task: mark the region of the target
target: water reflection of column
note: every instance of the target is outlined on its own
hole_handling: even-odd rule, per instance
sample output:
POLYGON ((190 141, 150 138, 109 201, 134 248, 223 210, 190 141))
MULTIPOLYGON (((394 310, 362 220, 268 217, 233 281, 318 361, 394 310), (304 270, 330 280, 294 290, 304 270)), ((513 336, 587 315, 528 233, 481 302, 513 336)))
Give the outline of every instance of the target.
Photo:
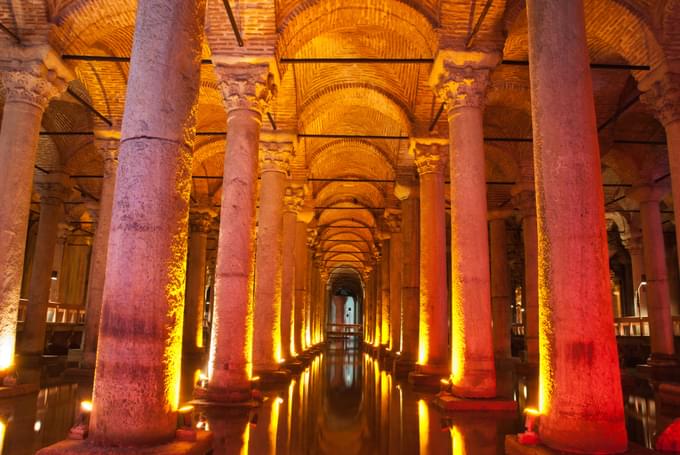
POLYGON ((391 384, 391 376, 384 371, 382 371, 380 375, 380 392, 378 397, 380 405, 380 425, 378 434, 380 435, 380 452, 378 453, 389 455, 390 451, 390 420, 392 420, 392 416, 390 406, 391 384))
POLYGON ((248 412, 241 409, 228 410, 224 408, 208 408, 206 414, 208 421, 210 430, 214 436, 212 448, 215 454, 232 455, 245 455, 249 453, 250 425, 248 412))

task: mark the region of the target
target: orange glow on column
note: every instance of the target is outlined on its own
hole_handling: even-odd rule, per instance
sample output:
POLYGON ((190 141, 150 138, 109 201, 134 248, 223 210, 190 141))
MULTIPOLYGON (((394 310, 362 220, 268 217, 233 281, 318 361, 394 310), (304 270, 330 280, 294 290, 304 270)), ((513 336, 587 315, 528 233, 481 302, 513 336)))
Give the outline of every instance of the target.
POLYGON ((418 420, 419 440, 420 454, 429 454, 429 425, 430 427, 429 417, 427 403, 422 399, 418 401, 418 420))
MULTIPOLYGON (((465 364, 465 355, 466 345, 465 328, 463 324, 464 316, 462 302, 457 301, 454 297, 452 304, 451 327, 451 352, 452 356, 451 367, 451 377, 454 385, 458 383, 464 376, 465 364)), ((453 295, 462 295, 462 293, 457 293, 454 291, 453 295)))
MULTIPOLYGON (((539 293, 539 305, 538 309, 539 329, 539 412, 546 415, 550 410, 550 403, 553 391, 553 382, 554 376, 552 360, 553 359, 552 342, 554 336, 552 324, 552 311, 548 304, 550 293, 546 272, 550 268, 544 266, 542 257, 539 257, 538 277, 539 293)), ((539 246, 545 241, 542 229, 538 229, 538 238, 539 246)))
POLYGON ((0 371, 8 370, 13 366, 14 362, 15 337, 14 333, 4 333, 0 338, 0 371))
POLYGON ((239 455, 248 455, 249 453, 249 448, 250 428, 250 424, 246 424, 245 427, 242 438, 242 444, 241 449, 239 453, 239 455))
POLYGON ((450 428, 452 447, 452 455, 466 455, 465 445, 463 437, 457 427, 455 425, 450 428))
POLYGON ((426 315, 423 307, 421 305, 421 311, 419 325, 419 335, 418 356, 418 360, 416 364, 423 365, 427 364, 429 355, 428 354, 429 332, 429 326, 427 320, 427 315, 426 315))

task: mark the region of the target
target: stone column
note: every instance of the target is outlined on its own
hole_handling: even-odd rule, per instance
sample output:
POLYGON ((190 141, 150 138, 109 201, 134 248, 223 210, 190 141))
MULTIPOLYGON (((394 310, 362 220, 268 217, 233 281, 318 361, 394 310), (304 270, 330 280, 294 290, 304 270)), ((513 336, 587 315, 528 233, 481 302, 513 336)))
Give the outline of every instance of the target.
POLYGON ((8 60, 24 61, 21 66, 11 65, 7 72, 0 73, 0 80, 5 101, 0 129, 0 167, 4 176, 0 181, 0 194, 2 198, 0 214, 0 252, 0 302, 0 374, 13 366, 19 302, 34 169, 42 115, 51 99, 61 94, 66 87, 66 83, 73 78, 71 72, 59 62, 56 52, 42 48, 15 50, 21 54, 36 53, 36 55, 8 56, 8 60))
POLYGON ((521 220, 524 252, 524 284, 523 289, 524 311, 523 315, 527 361, 531 365, 539 366, 539 330, 538 321, 539 317, 538 296, 538 240, 536 210, 536 202, 533 178, 533 166, 530 161, 523 167, 528 167, 532 175, 530 179, 525 180, 514 187, 513 192, 514 205, 519 209, 519 215, 521 220))
POLYGON ((382 280, 382 253, 383 243, 381 240, 378 249, 374 254, 375 267, 374 271, 373 292, 374 307, 373 308, 373 316, 374 346, 379 347, 382 343, 382 280))
POLYGON ((660 206, 662 191, 658 186, 636 186, 627 196, 639 202, 640 216, 643 244, 643 256, 647 282, 648 308, 648 313, 651 347, 651 353, 647 363, 651 365, 674 365, 678 363, 675 354, 673 328, 670 304, 670 298, 660 206))
POLYGON ((402 303, 402 265, 403 261, 402 252, 401 215, 401 210, 395 209, 386 209, 384 215, 385 222, 390 232, 389 271, 390 305, 390 340, 389 349, 394 353, 401 352, 402 303))
MULTIPOLYGON (((62 291, 61 283, 64 282, 63 265, 65 252, 69 235, 73 228, 67 224, 65 218, 61 216, 62 221, 57 225, 56 234, 56 240, 52 262, 51 271, 52 275, 57 274, 50 280, 49 289, 49 295, 48 302, 64 303, 61 297, 62 291)), ((83 242, 87 243, 90 238, 83 238, 83 242)), ((63 214, 63 204, 62 206, 62 216, 63 214)), ((82 278, 87 279, 87 276, 82 278)))
POLYGON ((116 131, 96 130, 95 135, 95 147, 103 161, 103 175, 99 205, 99 210, 90 263, 90 268, 87 293, 87 303, 85 327, 85 336, 83 344, 83 352, 82 367, 94 370, 95 365, 104 285, 106 277, 106 267, 115 184, 118 165, 118 156, 120 136, 120 132, 116 131))
POLYGON ((418 373, 446 376, 449 374, 448 325, 449 320, 447 298, 446 259, 444 181, 443 173, 446 157, 446 144, 440 140, 417 141, 412 144, 415 155, 415 160, 420 180, 420 301, 419 324, 418 373))
POLYGON ((227 140, 224 167, 217 260, 215 275, 215 289, 211 337, 207 395, 209 399, 224 401, 238 401, 250 399, 251 362, 253 327, 254 249, 256 213, 255 209, 260 128, 265 110, 274 89, 274 78, 267 65, 217 66, 227 110, 227 140))
MULTIPOLYGON (((673 207, 680 207, 680 73, 658 70, 660 71, 650 71, 639 83, 640 90, 644 92, 640 99, 643 103, 650 107, 655 116, 665 129, 672 189, 673 207)), ((675 210, 674 215, 675 226, 680 226, 680 210, 675 210)), ((680 246, 680 229, 675 229, 676 244, 680 246)))
POLYGON ((388 233, 383 233, 383 239, 382 252, 380 266, 380 300, 381 304, 380 309, 380 331, 381 335, 380 342, 381 347, 388 348, 391 342, 390 336, 391 330, 390 324, 391 316, 390 302, 391 304, 390 279, 390 267, 391 235, 388 233))
POLYGON ((40 194, 40 214, 33 265, 29 288, 29 299, 19 352, 25 356, 40 356, 44 353, 46 329, 46 315, 50 292, 52 271, 58 234, 58 224, 64 217, 64 202, 70 191, 69 178, 67 174, 53 172, 38 179, 36 183, 37 190, 40 194))
POLYGON ((448 111, 450 143, 449 152, 451 203, 451 251, 452 293, 451 374, 454 393, 463 397, 486 398, 495 396, 496 390, 490 294, 489 290, 490 280, 488 244, 484 142, 483 137, 483 111, 485 92, 489 77, 489 72, 499 60, 499 55, 474 52, 439 51, 431 77, 431 83, 439 97, 445 101, 448 111))
POLYGON ((295 228, 295 263, 294 267, 295 281, 294 310, 294 329, 293 338, 295 351, 299 354, 305 350, 305 333, 307 305, 307 275, 309 266, 308 261, 307 232, 307 223, 309 214, 314 215, 310 210, 305 212, 298 212, 295 228))
POLYGON ((299 321, 295 316, 297 309, 297 302, 294 302, 295 291, 296 263, 296 235, 297 215, 302 206, 304 192, 302 187, 296 186, 289 186, 285 189, 284 198, 282 245, 282 279, 281 302, 281 340, 282 358, 291 360, 298 352, 294 343, 294 335, 299 325, 299 321))
POLYGON ((283 137, 262 138, 261 147, 260 172, 260 190, 257 235, 255 274, 254 332, 253 345, 253 371, 259 375, 278 370, 283 359, 282 336, 282 244, 284 201, 283 201, 291 158, 293 154, 293 138, 283 137))
POLYGON ((647 298, 647 293, 645 287, 640 288, 640 285, 643 280, 643 275, 645 275, 645 271, 643 258, 642 235, 639 231, 623 240, 623 244, 630 256, 632 273, 633 288, 635 303, 635 315, 639 317, 648 317, 647 298))
POLYGON ((206 345, 203 339, 203 321, 205 298, 207 247, 208 235, 212 226, 214 214, 210 208, 204 207, 198 207, 190 211, 189 218, 189 235, 188 244, 185 300, 183 334, 183 354, 188 355, 195 355, 203 352, 206 345))
POLYGON ((540 373, 540 437, 543 443, 556 450, 593 453, 618 453, 626 450, 627 442, 616 341, 612 326, 613 316, 611 302, 599 147, 586 41, 583 2, 547 2, 540 0, 527 0, 527 6, 538 230, 540 373))
POLYGON ((184 309, 185 265, 187 246, 187 224, 191 183, 193 132, 200 79, 200 67, 205 1, 173 2, 151 0, 139 3, 120 144, 119 163, 115 186, 100 323, 93 394, 93 407, 89 427, 89 443, 94 445, 135 447, 162 444, 175 439, 180 386, 182 319, 184 309))
POLYGON ((416 185, 412 187, 409 195, 401 200, 402 220, 403 257, 402 274, 402 309, 403 317, 401 356, 402 362, 406 364, 415 364, 418 357, 418 339, 420 306, 419 301, 420 259, 420 246, 419 189, 416 185))
POLYGON ((489 213, 490 250, 491 296, 494 348, 495 360, 509 359, 511 355, 511 314, 512 292, 510 282, 510 272, 507 253, 506 228, 506 218, 512 215, 512 210, 494 211, 489 213))

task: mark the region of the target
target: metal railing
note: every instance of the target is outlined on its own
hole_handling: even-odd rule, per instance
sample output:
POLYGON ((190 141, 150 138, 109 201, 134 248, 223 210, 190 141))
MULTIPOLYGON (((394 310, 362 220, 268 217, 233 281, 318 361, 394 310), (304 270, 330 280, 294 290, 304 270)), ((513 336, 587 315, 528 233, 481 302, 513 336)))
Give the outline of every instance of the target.
POLYGON ((363 334, 363 328, 361 324, 347 324, 327 323, 326 328, 326 333, 329 338, 338 338, 361 337, 363 334))

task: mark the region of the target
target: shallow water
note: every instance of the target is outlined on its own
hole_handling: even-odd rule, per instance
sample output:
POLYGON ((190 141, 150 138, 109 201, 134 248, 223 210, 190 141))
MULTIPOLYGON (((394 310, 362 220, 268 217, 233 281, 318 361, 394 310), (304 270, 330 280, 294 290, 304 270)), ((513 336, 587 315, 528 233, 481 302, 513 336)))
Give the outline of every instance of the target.
MULTIPOLYGON (((281 388, 266 391, 264 401, 259 408, 242 410, 222 407, 196 408, 193 423, 209 428, 215 435, 214 454, 301 454, 391 455, 410 454, 502 454, 504 435, 521 431, 521 417, 519 413, 459 413, 444 415, 427 403, 432 395, 413 391, 411 387, 380 368, 379 362, 355 346, 340 343, 330 346, 313 360, 305 370, 281 388)), ((91 384, 57 384, 44 387, 37 393, 0 401, 0 420, 6 424, 2 439, 2 455, 33 454, 38 449, 64 438, 77 417, 80 401, 91 398, 91 384)), ((670 422, 673 414, 660 414, 652 389, 645 381, 626 381, 627 391, 625 399, 627 424, 630 439, 650 448, 658 424, 662 428, 670 422)), ((521 409, 535 397, 536 382, 505 371, 499 371, 499 394, 515 398, 521 409)), ((193 380, 189 378, 183 388, 186 399, 193 380)), ((54 381, 43 372, 42 383, 54 381)))

